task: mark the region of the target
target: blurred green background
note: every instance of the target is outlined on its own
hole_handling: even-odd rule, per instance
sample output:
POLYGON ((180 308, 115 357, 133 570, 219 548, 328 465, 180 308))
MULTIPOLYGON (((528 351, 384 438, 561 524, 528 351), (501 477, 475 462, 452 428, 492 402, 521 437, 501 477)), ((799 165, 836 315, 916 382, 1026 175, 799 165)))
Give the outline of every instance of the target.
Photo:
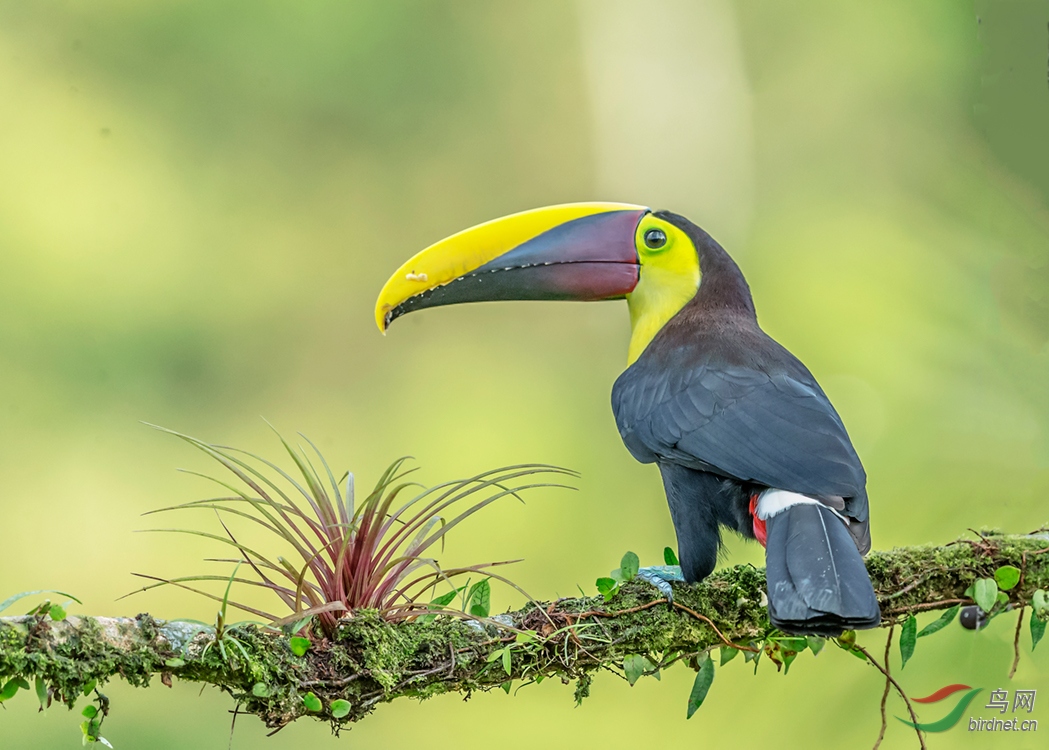
MULTIPOLYGON (((622 303, 460 306, 409 316, 381 337, 371 310, 384 279, 410 254, 455 230, 516 210, 574 200, 624 200, 685 213, 726 244, 751 282, 762 325, 813 369, 841 413, 869 470, 875 547, 944 541, 984 525, 1022 532, 1049 521, 1049 102, 1045 2, 864 3, 648 2, 2 2, 0 12, 0 594, 53 586, 82 596, 82 612, 214 619, 213 605, 189 594, 163 590, 114 601, 137 586, 132 570, 172 576, 204 570, 215 548, 197 539, 134 534, 148 509, 206 496, 209 488, 174 468, 211 469, 191 448, 140 424, 139 419, 276 457, 279 446, 259 415, 286 433, 304 432, 364 486, 398 455, 417 456, 424 481, 437 482, 508 463, 545 461, 581 470, 578 492, 534 492, 525 506, 507 502, 462 527, 443 558, 450 564, 524 556, 510 575, 539 598, 587 591, 631 548, 651 565, 674 537, 656 469, 634 463, 619 440, 609 406, 610 386, 625 364, 629 317, 622 303)), ((719 672, 709 700, 690 722, 683 718, 692 672, 680 667, 631 689, 611 675, 597 677, 590 700, 574 709, 570 689, 549 682, 522 691, 389 704, 337 741, 322 723, 302 721, 263 742, 264 727, 249 716, 238 721, 232 747, 529 747, 549 741, 576 747, 700 746, 867 747, 877 734, 881 679, 848 655, 834 650, 798 659, 788 677, 734 662, 719 672)), ((977 636, 956 627, 920 644, 901 680, 914 696, 951 683, 1043 690, 1034 712, 1049 733, 1049 646, 1025 658, 1008 686, 1013 618, 1006 615, 977 636)), ((183 685, 137 692, 116 681, 107 688, 115 709, 103 732, 120 748, 227 747, 232 700, 215 690, 183 685)), ((9 748, 79 747, 78 718, 57 707, 41 717, 27 698, 0 711, 0 741, 9 748)), ((996 738, 959 729, 930 738, 931 747, 1042 747, 1035 735, 996 738)), ((761 548, 732 540, 725 563, 761 562, 761 548)), ((886 747, 912 746, 910 731, 891 718, 886 747)), ((520 604, 521 596, 497 587, 495 610, 520 604)), ((880 650, 881 632, 860 639, 880 650)), ((207 529, 212 517, 182 519, 207 529)))

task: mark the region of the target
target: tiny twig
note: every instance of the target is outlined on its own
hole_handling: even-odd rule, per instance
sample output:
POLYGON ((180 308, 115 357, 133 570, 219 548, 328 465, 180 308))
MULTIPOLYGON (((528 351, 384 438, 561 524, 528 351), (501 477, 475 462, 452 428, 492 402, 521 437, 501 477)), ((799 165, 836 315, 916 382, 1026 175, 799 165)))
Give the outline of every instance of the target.
POLYGON ((1019 644, 1020 640, 1021 628, 1024 618, 1025 606, 1021 605, 1018 616, 1014 637, 1013 646, 1014 656, 1008 676, 1009 679, 1012 679, 1018 667, 1020 656, 1020 648, 1019 644))
POLYGON ((238 702, 232 712, 232 717, 228 745, 228 750, 232 750, 233 737, 234 735, 236 720, 240 712, 240 703, 238 702))
POLYGON ((1017 585, 1017 590, 1022 590, 1026 575, 1027 561, 1027 554, 1037 555, 1049 552, 1049 547, 1047 547, 1042 549, 1030 551, 1023 551, 1021 554, 1021 571, 1020 578, 1017 585))
POLYGON ((883 602, 887 602, 897 598, 911 591, 926 581, 940 571, 937 570, 918 577, 917 577, 910 583, 899 590, 883 598, 883 602))
POLYGON ((660 598, 639 606, 626 609, 609 612, 604 610, 591 610, 581 613, 576 614, 570 613, 564 613, 565 615, 579 619, 583 619, 586 617, 601 617, 612 618, 627 614, 631 614, 649 609, 662 604, 666 604, 668 600, 660 598))
POLYGON ((978 536, 978 540, 960 539, 956 542, 970 544, 973 549, 979 549, 984 555, 991 555, 996 548, 992 543, 988 541, 988 537, 982 535, 973 529, 969 528, 968 530, 978 536))
MULTIPOLYGON (((743 651, 757 653, 757 649, 734 643, 725 636, 709 618, 694 610, 677 602, 670 602, 672 608, 685 612, 695 618, 706 623, 727 646, 743 651)), ((568 616, 580 619, 587 617, 602 617, 611 618, 646 610, 659 605, 668 603, 666 599, 658 599, 636 607, 612 612, 593 610, 577 614, 564 613, 568 616)))
POLYGON ((751 647, 735 644, 725 637, 709 618, 677 602, 673 603, 674 608, 686 612, 695 618, 707 623, 723 642, 730 647, 743 651, 748 651, 752 653, 757 653, 757 649, 751 647))
MULTIPOLYGON (((878 750, 885 735, 887 728, 887 721, 886 708, 887 698, 891 688, 891 682, 887 677, 880 705, 881 727, 877 738, 872 750, 878 750)), ((890 625, 886 642, 884 659, 885 671, 888 673, 890 669, 890 664, 889 660, 895 622, 890 625)))
POLYGON ((896 690, 905 703, 919 740, 920 746, 923 750, 927 750, 923 735, 921 731, 917 726, 918 722, 918 718, 908 697, 896 680, 891 675, 886 667, 882 667, 870 654, 867 650, 857 644, 853 647, 865 656, 871 664, 883 674, 896 690))
POLYGON ((602 631, 602 632, 610 642, 613 640, 612 636, 599 618, 594 618, 594 622, 602 631))
POLYGON ((946 599, 934 602, 926 602, 918 604, 887 611, 882 614, 885 616, 908 613, 933 609, 942 609, 947 608, 956 604, 963 604, 970 601, 969 599, 959 598, 954 599, 946 599))
POLYGON ((370 670, 363 670, 347 677, 336 680, 315 679, 300 682, 300 687, 306 688, 307 687, 319 686, 329 688, 343 687, 355 681, 364 677, 370 677, 370 670))

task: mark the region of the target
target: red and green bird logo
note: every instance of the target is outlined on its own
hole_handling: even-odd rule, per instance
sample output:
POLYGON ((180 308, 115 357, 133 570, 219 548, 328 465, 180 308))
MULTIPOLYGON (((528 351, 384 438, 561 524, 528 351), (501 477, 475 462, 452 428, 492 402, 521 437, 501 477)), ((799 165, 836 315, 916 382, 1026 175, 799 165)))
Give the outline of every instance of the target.
POLYGON ((895 717, 905 724, 925 732, 943 732, 955 726, 976 695, 983 688, 976 688, 963 684, 950 684, 923 698, 912 699, 913 702, 924 704, 936 703, 962 691, 967 691, 960 698, 952 710, 938 721, 921 723, 915 723, 899 717, 895 717))

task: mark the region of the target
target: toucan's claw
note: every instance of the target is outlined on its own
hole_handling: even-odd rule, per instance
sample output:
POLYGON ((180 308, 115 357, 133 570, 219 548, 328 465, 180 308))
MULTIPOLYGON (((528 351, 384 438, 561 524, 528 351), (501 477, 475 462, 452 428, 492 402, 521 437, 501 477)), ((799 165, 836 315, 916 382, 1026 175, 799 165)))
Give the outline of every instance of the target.
POLYGON ((674 566, 652 566, 640 568, 637 573, 638 578, 649 583, 659 590, 667 600, 668 604, 673 604, 673 591, 670 582, 685 582, 680 566, 674 566))

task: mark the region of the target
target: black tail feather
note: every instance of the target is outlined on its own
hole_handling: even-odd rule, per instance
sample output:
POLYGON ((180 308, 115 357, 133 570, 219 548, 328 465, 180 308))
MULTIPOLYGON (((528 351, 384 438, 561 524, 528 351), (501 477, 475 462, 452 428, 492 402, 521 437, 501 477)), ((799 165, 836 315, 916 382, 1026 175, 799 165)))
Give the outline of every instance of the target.
POLYGON ((787 633, 835 636, 846 630, 872 628, 880 623, 880 609, 860 553, 844 522, 828 508, 814 504, 800 504, 791 507, 767 520, 766 569, 770 618, 774 626, 787 633))

